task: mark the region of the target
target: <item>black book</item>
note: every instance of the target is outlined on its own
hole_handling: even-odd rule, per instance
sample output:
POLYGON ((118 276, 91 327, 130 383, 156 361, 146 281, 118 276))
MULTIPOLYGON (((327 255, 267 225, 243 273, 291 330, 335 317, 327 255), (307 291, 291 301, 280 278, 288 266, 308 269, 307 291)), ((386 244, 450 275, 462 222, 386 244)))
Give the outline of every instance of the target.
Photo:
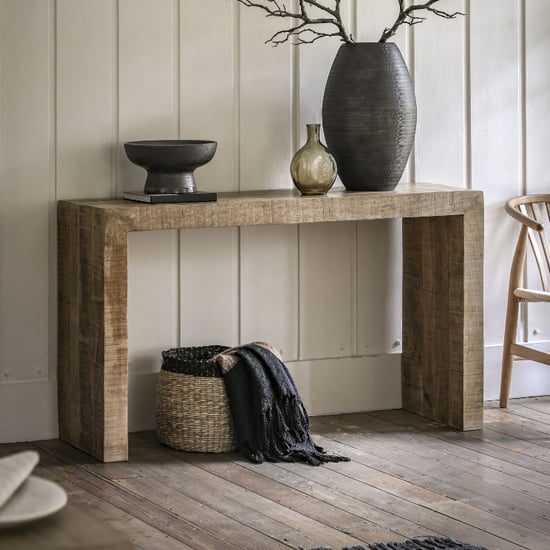
POLYGON ((133 192, 123 192, 124 199, 152 204, 165 203, 176 203, 199 202, 208 202, 217 201, 217 192, 203 192, 199 191, 183 193, 166 193, 150 194, 137 191, 133 192))

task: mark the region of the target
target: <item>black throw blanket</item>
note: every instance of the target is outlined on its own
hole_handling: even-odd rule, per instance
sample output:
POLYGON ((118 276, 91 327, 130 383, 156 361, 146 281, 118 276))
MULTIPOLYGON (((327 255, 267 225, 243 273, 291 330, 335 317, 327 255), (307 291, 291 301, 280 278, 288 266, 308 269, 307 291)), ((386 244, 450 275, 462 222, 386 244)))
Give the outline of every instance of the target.
POLYGON ((265 460, 274 462, 279 461, 295 462, 300 461, 318 465, 328 462, 349 461, 346 457, 326 454, 323 449, 312 442, 309 431, 308 415, 288 370, 282 361, 265 344, 253 343, 225 351, 216 358, 222 369, 238 444, 243 456, 256 463, 261 463, 265 460))

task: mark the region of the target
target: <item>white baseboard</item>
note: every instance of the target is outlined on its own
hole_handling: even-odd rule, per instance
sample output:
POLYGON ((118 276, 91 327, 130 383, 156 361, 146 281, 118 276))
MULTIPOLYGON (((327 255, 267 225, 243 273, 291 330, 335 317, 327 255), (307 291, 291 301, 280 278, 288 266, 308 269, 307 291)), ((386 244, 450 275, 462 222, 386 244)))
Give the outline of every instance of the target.
POLYGON ((58 436, 57 415, 57 382, 53 380, 35 380, 31 381, 23 381, 7 382, 0 384, 0 443, 5 443, 31 441, 55 438, 58 436))
MULTIPOLYGON (((331 359, 291 362, 287 364, 309 413, 313 415, 321 415, 401 408, 400 357, 399 353, 368 357, 331 359)), ((0 443, 6 443, 49 439, 58 437, 57 420, 57 385, 55 380, 5 382, 0 384, 0 443)), ((155 429, 155 414, 157 373, 130 374, 129 381, 129 432, 155 429)), ((550 395, 550 368, 530 361, 516 362, 513 374, 511 397, 522 397, 550 395)), ((485 347, 484 400, 498 399, 499 392, 502 346, 485 347)))
MULTIPOLYGON (((290 362, 286 363, 307 409, 310 415, 322 415, 394 408, 401 408, 400 373, 400 354, 389 354, 371 357, 328 359, 290 362)), ((130 377, 129 394, 129 432, 155 429, 154 409, 156 401, 156 392, 157 374, 135 374, 130 377)))
MULTIPOLYGON (((510 394, 510 398, 530 397, 546 395, 550 395, 550 367, 533 361, 515 361, 512 373, 512 381, 510 394)), ((484 384, 484 400, 491 400, 499 399, 500 389, 500 382, 502 358, 502 345, 485 347, 484 384)), ((548 351, 550 347, 550 343, 545 342, 534 347, 548 351)))
POLYGON ((307 361, 291 362, 287 364, 306 407, 310 415, 322 415, 401 408, 401 354, 385 354, 376 356, 352 358, 314 360, 307 361))

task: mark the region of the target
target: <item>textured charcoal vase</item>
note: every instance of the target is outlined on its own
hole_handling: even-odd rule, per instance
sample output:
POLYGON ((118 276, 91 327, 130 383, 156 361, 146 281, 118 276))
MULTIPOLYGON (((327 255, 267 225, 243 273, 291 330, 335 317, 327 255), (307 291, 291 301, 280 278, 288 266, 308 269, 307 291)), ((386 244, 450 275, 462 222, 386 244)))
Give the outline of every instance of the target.
POLYGON ((334 158, 320 141, 320 124, 307 124, 307 141, 294 155, 290 165, 291 176, 295 185, 303 195, 315 195, 326 194, 332 186, 336 178, 337 172, 337 167, 334 158))
POLYGON ((405 168, 413 144, 416 127, 416 102, 412 82, 405 62, 397 46, 393 43, 352 43, 341 46, 333 62, 324 92, 322 113, 323 125, 327 146, 335 158, 338 168, 338 173, 346 189, 353 191, 389 191, 395 188, 405 168))

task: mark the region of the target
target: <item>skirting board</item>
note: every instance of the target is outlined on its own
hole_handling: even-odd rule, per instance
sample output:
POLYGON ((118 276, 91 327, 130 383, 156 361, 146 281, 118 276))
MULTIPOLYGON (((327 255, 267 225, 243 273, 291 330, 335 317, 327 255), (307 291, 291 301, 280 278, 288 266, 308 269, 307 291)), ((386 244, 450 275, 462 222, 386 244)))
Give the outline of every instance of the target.
POLYGON ((291 362, 287 364, 306 407, 310 415, 324 415, 401 408, 401 383, 400 354, 385 354, 376 356, 338 359, 327 359, 291 362))
MULTIPOLYGON (((510 397, 512 398, 542 396, 543 395, 550 395, 550 367, 542 364, 529 361, 520 360, 515 362, 512 372, 512 379, 510 397)), ((485 346, 484 395, 484 400, 490 400, 499 399, 502 355, 502 345, 485 346)), ((535 346, 540 349, 546 351, 550 350, 550 342, 545 342, 535 346)))
POLYGON ((21 442, 57 438, 58 434, 57 417, 57 380, 13 381, 0 383, 0 443, 21 442))
MULTIPOLYGON (((287 363, 310 415, 320 415, 397 408, 401 408, 400 381, 400 354, 389 354, 380 356, 291 362, 287 363)), ((6 443, 57 438, 57 380, 39 380, 34 381, 14 381, 0 383, 0 443, 6 443)), ((129 380, 129 432, 155 429, 155 412, 157 373, 131 374, 129 380)), ((532 362, 522 361, 517 363, 513 373, 511 397, 522 397, 550 395, 550 368, 532 362)), ((502 346, 485 347, 485 387, 484 396, 486 400, 497 399, 499 394, 501 356, 502 346)))
MULTIPOLYGON (((401 408, 400 354, 386 354, 377 356, 299 361, 286 363, 292 375, 309 414, 313 416, 401 408)), ((135 431, 155 429, 154 413, 156 374, 139 374, 130 377, 129 406, 129 431, 135 431)), ((517 363, 513 373, 511 397, 525 397, 550 395, 550 368, 533 362, 522 361, 517 363)), ((485 347, 484 400, 494 400, 499 398, 502 346, 485 347)))
MULTIPOLYGON (((389 354, 372 357, 344 358, 290 362, 286 363, 294 379, 301 396, 310 415, 321 415, 396 408, 401 408, 400 354, 389 354)), ((156 390, 157 374, 150 374, 131 375, 129 389, 129 432, 155 429, 154 407, 156 400, 156 390)))

